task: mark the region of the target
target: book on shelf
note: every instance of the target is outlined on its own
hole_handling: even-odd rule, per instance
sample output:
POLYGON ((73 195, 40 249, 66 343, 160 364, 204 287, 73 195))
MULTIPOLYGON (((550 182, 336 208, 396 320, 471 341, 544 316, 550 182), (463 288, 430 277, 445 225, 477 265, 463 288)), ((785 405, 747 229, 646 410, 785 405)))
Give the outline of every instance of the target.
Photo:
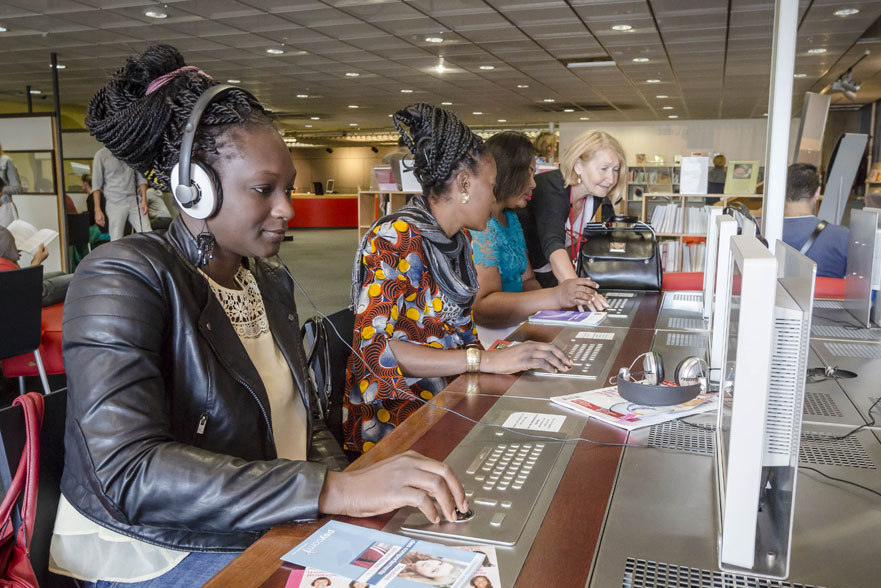
POLYGON ((555 310, 543 310, 537 312, 529 317, 528 322, 534 324, 577 327, 590 327, 599 325, 606 317, 606 312, 599 312, 555 310))
POLYGON ((687 416, 714 410, 718 404, 717 394, 700 394, 695 398, 682 404, 670 406, 645 406, 630 402, 619 395, 615 386, 550 398, 552 402, 628 431, 687 416))
POLYGON ((9 224, 6 228, 13 236, 17 250, 33 255, 38 250, 40 245, 48 246, 59 234, 57 231, 48 228, 38 229, 33 225, 21 219, 16 219, 9 224))
POLYGON ((330 520, 295 548, 282 556, 282 560, 308 569, 319 570, 373 586, 395 588, 423 588, 427 585, 461 588, 467 585, 477 569, 484 564, 486 553, 466 550, 330 520))

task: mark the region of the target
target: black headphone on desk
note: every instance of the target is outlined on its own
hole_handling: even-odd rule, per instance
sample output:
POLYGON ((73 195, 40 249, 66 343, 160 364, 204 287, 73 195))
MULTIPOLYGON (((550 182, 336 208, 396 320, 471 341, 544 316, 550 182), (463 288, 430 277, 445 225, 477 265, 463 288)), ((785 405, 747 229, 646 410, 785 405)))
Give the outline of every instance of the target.
POLYGON ((209 218, 217 213, 222 203, 222 188, 216 172, 206 163, 194 158, 192 152, 197 128, 201 118, 208 106, 215 100, 233 90, 239 90, 253 98, 249 92, 237 86, 223 84, 209 87, 198 99, 186 123, 182 137, 178 163, 172 168, 170 176, 170 189, 182 211, 192 218, 201 219, 209 218))
POLYGON ((687 357, 680 361, 674 371, 675 386, 663 385, 665 373, 661 354, 654 352, 646 352, 636 357, 629 367, 621 367, 617 376, 618 393, 624 399, 637 404, 647 406, 666 406, 680 404, 694 398, 707 390, 707 376, 708 370, 706 361, 698 357, 687 357), (642 357, 642 370, 638 372, 631 372, 632 366, 642 357), (643 375, 643 380, 633 381, 632 375, 643 375))
POLYGON ((836 366, 829 366, 825 367, 807 368, 807 383, 816 383, 824 381, 830 378, 837 379, 848 379, 855 378, 859 375, 852 371, 839 368, 836 366))

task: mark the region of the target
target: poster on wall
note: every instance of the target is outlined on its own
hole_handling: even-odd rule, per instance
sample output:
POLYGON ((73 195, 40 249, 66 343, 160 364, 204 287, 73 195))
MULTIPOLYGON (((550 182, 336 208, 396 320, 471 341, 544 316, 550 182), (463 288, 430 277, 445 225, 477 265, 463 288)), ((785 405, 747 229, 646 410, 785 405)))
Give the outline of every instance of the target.
POLYGON ((728 163, 727 175, 724 190, 724 194, 729 195, 740 195, 755 194, 757 184, 760 165, 758 161, 732 161, 728 163))

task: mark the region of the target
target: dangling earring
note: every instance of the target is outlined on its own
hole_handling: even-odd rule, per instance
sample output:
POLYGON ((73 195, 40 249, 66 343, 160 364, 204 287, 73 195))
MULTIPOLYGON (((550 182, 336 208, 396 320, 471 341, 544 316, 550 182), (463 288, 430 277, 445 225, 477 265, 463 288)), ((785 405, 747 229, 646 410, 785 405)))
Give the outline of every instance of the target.
POLYGON ((579 184, 583 183, 583 181, 581 175, 578 175, 578 182, 579 184))
POLYGON ((208 264, 208 261, 214 259, 213 250, 216 244, 216 240, 213 234, 208 230, 207 223, 205 221, 202 231, 196 236, 196 243, 199 256, 198 264, 203 266, 208 264))
POLYGON ((470 200, 471 195, 467 192, 462 192, 461 195, 461 203, 463 204, 467 204, 470 200))

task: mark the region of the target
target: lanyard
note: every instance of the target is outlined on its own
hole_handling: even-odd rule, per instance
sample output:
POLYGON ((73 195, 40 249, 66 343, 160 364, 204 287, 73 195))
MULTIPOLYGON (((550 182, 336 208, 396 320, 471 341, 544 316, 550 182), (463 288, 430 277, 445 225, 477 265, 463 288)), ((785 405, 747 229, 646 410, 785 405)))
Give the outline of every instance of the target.
POLYGON ((586 210, 586 196, 585 198, 581 213, 577 218, 573 218, 574 210, 572 203, 571 186, 570 188, 570 209, 569 218, 570 226, 569 230, 570 244, 570 257, 573 262, 577 259, 577 255, 581 245, 584 240, 583 232, 581 230, 583 222, 578 222, 579 226, 577 230, 575 224, 576 220, 583 221, 586 210))

